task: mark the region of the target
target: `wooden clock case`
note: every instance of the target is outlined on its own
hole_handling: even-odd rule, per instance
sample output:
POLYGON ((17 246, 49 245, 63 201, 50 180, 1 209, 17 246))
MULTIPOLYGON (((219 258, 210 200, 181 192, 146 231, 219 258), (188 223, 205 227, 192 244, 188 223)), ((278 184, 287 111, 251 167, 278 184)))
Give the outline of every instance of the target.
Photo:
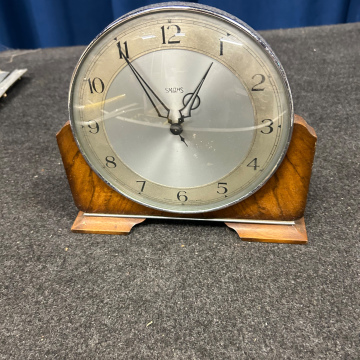
POLYGON ((114 190, 96 175, 84 159, 74 140, 69 121, 64 125, 57 135, 58 144, 74 201, 79 213, 72 227, 73 232, 112 234, 128 234, 133 226, 142 222, 147 218, 155 218, 191 219, 217 221, 224 221, 226 225, 235 230, 243 240, 252 241, 305 244, 308 240, 304 219, 304 215, 317 139, 314 129, 307 124, 304 119, 295 114, 292 139, 283 162, 274 174, 264 186, 252 195, 239 203, 217 211, 195 214, 177 214, 157 210, 135 203, 114 190))

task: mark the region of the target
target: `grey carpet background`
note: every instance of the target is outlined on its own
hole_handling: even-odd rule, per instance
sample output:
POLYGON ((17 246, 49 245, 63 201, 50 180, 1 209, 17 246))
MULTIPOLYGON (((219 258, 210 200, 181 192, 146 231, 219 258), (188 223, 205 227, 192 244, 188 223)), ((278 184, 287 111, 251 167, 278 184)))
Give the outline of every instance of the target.
POLYGON ((72 71, 82 51, 82 47, 48 49, 32 51, 11 51, 0 53, 0 69, 29 68, 28 74, 0 102, 1 211, 0 226, 0 358, 5 359, 112 359, 359 359, 360 347, 359 171, 360 117, 360 23, 325 27, 271 31, 262 33, 280 59, 287 73, 293 94, 296 113, 304 117, 317 131, 318 143, 305 219, 310 243, 305 246, 242 242, 233 231, 220 224, 184 222, 149 221, 134 228, 129 237, 71 234, 70 228, 77 214, 61 162, 55 136, 67 119, 67 94, 72 71))

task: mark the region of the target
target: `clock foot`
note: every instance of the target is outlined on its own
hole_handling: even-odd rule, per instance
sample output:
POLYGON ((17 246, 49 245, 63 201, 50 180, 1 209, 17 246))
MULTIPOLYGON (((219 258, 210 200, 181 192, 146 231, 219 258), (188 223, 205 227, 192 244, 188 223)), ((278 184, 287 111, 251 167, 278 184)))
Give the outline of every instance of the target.
POLYGON ((304 219, 303 217, 295 221, 294 225, 282 225, 260 224, 239 223, 225 222, 226 225, 236 231, 241 239, 245 241, 278 243, 299 244, 306 244, 308 240, 304 219))
POLYGON ((71 228, 72 232, 85 233, 112 234, 124 235, 128 235, 132 228, 136 225, 144 221, 146 218, 124 218, 105 216, 107 217, 89 214, 79 211, 76 219, 71 228))

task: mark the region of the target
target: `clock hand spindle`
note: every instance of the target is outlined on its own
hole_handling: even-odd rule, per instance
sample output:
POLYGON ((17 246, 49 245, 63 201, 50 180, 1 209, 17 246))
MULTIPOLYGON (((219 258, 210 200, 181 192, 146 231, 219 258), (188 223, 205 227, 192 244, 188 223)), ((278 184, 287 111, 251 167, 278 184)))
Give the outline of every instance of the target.
POLYGON ((186 143, 185 139, 181 134, 183 130, 182 125, 179 123, 172 123, 170 127, 170 132, 174 135, 179 135, 180 138, 183 143, 188 147, 187 143, 186 143))
POLYGON ((138 72, 122 51, 120 46, 119 50, 130 68, 139 82, 145 93, 146 94, 157 113, 159 117, 167 118, 170 123, 169 118, 170 110, 156 94, 138 72))
POLYGON ((190 98, 183 108, 179 110, 181 117, 179 120, 180 123, 184 122, 184 118, 191 117, 191 111, 197 96, 209 72, 212 65, 213 65, 213 61, 200 81, 194 92, 192 93, 190 98))

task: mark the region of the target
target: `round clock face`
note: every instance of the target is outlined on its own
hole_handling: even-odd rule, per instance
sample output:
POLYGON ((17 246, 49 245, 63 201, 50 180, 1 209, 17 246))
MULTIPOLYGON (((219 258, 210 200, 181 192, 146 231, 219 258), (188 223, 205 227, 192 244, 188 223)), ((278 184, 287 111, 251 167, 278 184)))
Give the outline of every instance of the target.
POLYGON ((147 206, 171 212, 192 213, 216 210, 238 202, 252 194, 268 180, 280 164, 290 140, 293 122, 293 110, 289 87, 281 65, 266 43, 248 26, 213 8, 193 5, 177 5, 173 3, 163 6, 159 4, 132 13, 116 21, 107 28, 91 43, 82 56, 73 75, 69 100, 71 126, 79 148, 90 166, 106 183, 125 196, 147 206))

